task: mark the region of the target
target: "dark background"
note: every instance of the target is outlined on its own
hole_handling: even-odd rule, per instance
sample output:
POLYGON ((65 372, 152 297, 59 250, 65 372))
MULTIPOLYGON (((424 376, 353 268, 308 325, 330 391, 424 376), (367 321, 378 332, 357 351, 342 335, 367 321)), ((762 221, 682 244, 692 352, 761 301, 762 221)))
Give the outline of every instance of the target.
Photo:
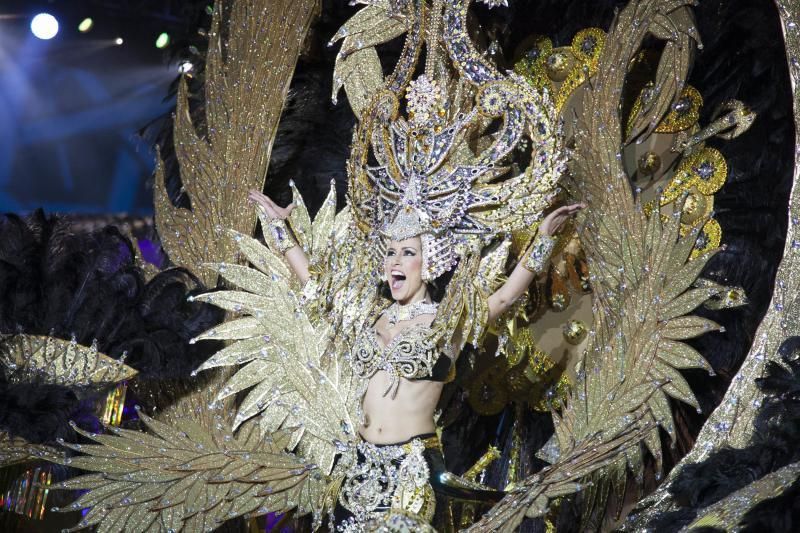
POLYGON ((170 50, 158 50, 154 44, 160 32, 168 32, 177 41, 192 26, 197 10, 192 2, 154 0, 122 1, 75 0, 30 1, 0 0, 0 212, 26 212, 42 206, 47 212, 149 214, 152 210, 152 194, 147 185, 153 168, 154 154, 150 145, 137 134, 138 130, 170 109, 172 102, 167 97, 170 84, 177 75, 179 60, 170 50), (30 31, 31 17, 40 12, 50 13, 60 21, 60 33, 50 41, 38 40, 30 31), (85 35, 78 31, 78 24, 86 17, 93 17, 95 27, 85 35), (113 44, 116 37, 124 38, 123 46, 113 44))

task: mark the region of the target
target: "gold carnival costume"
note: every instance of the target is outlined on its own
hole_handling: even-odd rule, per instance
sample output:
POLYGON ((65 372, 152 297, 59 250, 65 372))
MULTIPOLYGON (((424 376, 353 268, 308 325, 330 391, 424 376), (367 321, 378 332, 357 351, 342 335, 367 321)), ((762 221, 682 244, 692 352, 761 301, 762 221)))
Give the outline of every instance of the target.
POLYGON ((438 506, 431 481, 434 465, 442 467, 441 446, 436 435, 421 435, 402 443, 391 445, 378 445, 363 441, 356 444, 356 456, 342 482, 338 499, 338 506, 331 518, 331 530, 346 533, 356 533, 374 528, 385 520, 386 513, 391 511, 416 515, 427 523, 432 523, 438 506))
MULTIPOLYGON (((394 84, 372 92, 379 80, 344 84, 352 100, 365 102, 363 109, 353 109, 363 118, 354 136, 353 154, 348 165, 350 180, 350 209, 356 231, 377 245, 367 267, 374 278, 386 239, 397 241, 419 236, 422 243, 422 279, 430 283, 460 263, 470 266, 469 256, 479 257, 481 248, 495 238, 533 226, 553 200, 556 184, 564 169, 561 139, 547 93, 530 88, 523 80, 488 69, 470 78, 471 69, 453 71, 451 65, 480 64, 479 58, 465 48, 456 46, 448 56, 446 35, 436 29, 444 15, 444 2, 407 4, 403 15, 411 24, 410 54, 397 67, 394 84), (511 175, 505 160, 523 138, 530 140, 531 164, 517 175, 511 175), (421 47, 428 53, 424 74, 410 79, 421 47), (497 134, 485 135, 480 131, 498 119, 502 123, 497 134), (445 94, 458 91, 460 98, 446 101, 445 94), (399 111, 404 93, 406 116, 399 111)), ((427 448, 437 449, 438 476, 444 473, 440 447, 423 445, 431 440, 416 437, 404 444, 377 446, 363 441, 349 447, 350 459, 340 459, 337 468, 344 473, 338 503, 348 513, 337 513, 335 531, 363 531, 379 509, 384 513, 391 510, 417 514, 428 522, 437 508, 429 480, 433 467, 422 455, 427 448)), ((413 326, 400 332, 387 346, 381 346, 369 323, 363 323, 350 352, 331 356, 349 359, 354 377, 362 379, 357 398, 366 392, 367 380, 379 370, 386 370, 391 382, 384 394, 396 394, 401 378, 445 380, 451 368, 449 353, 459 352, 462 346, 451 346, 457 331, 467 326, 475 343, 485 328, 487 292, 471 289, 476 271, 461 274, 462 284, 447 289, 452 294, 465 289, 473 295, 478 314, 468 320, 439 314, 431 326, 413 326)), ((336 35, 345 38, 339 64, 345 63, 352 34, 367 31, 355 20, 370 13, 377 16, 383 8, 376 5, 368 7, 336 35)), ((271 241, 279 253, 290 247, 293 230, 271 220, 271 241)), ((535 242, 530 267, 541 272, 549 257, 551 240, 541 239, 535 242)), ((366 305, 361 312, 368 317, 375 312, 366 305)), ((465 36, 457 32, 451 38, 456 43, 465 36)), ((452 524, 441 523, 437 526, 452 530, 452 524)), ((370 306, 385 305, 379 301, 371 301, 370 306)))
MULTIPOLYGON (((390 395, 408 379, 446 379, 451 370, 450 354, 458 354, 468 342, 479 347, 491 329, 508 343, 505 353, 532 351, 512 330, 517 317, 489 325, 487 297, 497 288, 508 265, 521 261, 535 273, 551 271, 550 258, 568 246, 536 235, 536 226, 561 192, 589 203, 574 229, 589 273, 572 273, 590 301, 593 322, 564 333, 581 351, 573 385, 553 411, 555 435, 547 447, 550 466, 507 487, 503 499, 477 521, 467 512, 469 531, 514 531, 525 518, 546 517, 555 500, 586 490, 587 500, 604 506, 612 490, 624 493, 627 469, 642 472, 646 448, 661 471, 661 428, 675 436, 670 399, 698 404, 679 369, 711 367, 685 340, 720 328, 714 322, 688 313, 731 289, 697 278, 716 248, 698 240, 709 214, 687 220, 679 200, 694 188, 647 202, 631 184, 633 172, 625 167, 625 148, 667 122, 682 94, 696 34, 685 0, 633 0, 618 16, 608 35, 589 30, 576 38, 576 68, 552 85, 537 58, 506 75, 476 50, 467 27, 469 0, 370 0, 335 34, 333 42, 342 41, 334 72, 334 93, 343 88, 358 120, 348 164, 347 207, 337 214, 334 188, 313 221, 295 188, 295 209, 284 224, 259 214, 267 245, 255 240, 244 216, 231 216, 230 230, 209 223, 230 204, 201 212, 212 189, 224 180, 252 180, 253 168, 239 168, 238 159, 251 144, 242 123, 264 111, 248 98, 224 98, 241 87, 223 76, 259 70, 262 57, 246 51, 261 31, 251 11, 269 12, 263 0, 242 0, 234 4, 229 42, 223 51, 219 4, 214 12, 208 96, 214 120, 208 142, 199 139, 188 118, 185 87, 179 100, 179 152, 187 168, 186 189, 201 199, 191 216, 172 205, 159 207, 159 230, 184 266, 219 275, 227 287, 196 297, 230 312, 227 322, 195 338, 229 341, 197 371, 225 368, 218 387, 202 391, 157 418, 139 414, 147 432, 110 428, 107 435, 80 433, 95 444, 74 447, 83 454, 68 462, 92 473, 60 483, 58 488, 86 490, 68 510, 91 508, 78 527, 99 526, 99 531, 209 531, 230 518, 280 512, 313 515, 315 526, 344 531, 431 531, 431 520, 451 518, 437 491, 468 500, 499 495, 471 479, 446 472, 438 437, 424 434, 401 443, 377 445, 364 442, 357 433, 365 381, 380 369, 391 375, 390 395), (386 240, 416 236, 422 240, 423 280, 432 282, 450 270, 453 274, 431 326, 407 329, 385 347, 374 336, 375 319, 389 304, 379 294, 381 259, 386 240), (652 37, 666 41, 655 84, 642 95, 635 113, 623 118, 620 101, 625 79, 645 39, 652 37), (311 279, 301 287, 282 254, 297 243, 310 259, 311 279), (392 72, 385 76, 375 47, 403 35, 406 43, 392 72), (225 236, 215 255, 191 229, 200 220, 225 236)), ((701 133, 677 140, 666 152, 698 162, 704 138, 701 133)), ((700 182, 688 178, 697 165, 687 165, 661 192, 700 182)), ((484 0, 491 8, 506 4, 503 0, 484 0)), ((405 311, 388 310, 396 320, 405 311)))

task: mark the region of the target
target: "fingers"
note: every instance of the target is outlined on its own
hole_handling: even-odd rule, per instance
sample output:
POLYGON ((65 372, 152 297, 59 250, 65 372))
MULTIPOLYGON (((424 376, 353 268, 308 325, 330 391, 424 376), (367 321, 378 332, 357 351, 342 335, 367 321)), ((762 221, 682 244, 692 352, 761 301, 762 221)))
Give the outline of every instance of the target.
POLYGON ((564 213, 565 214, 574 214, 578 212, 587 207, 587 204, 583 203, 576 203, 558 208, 555 212, 560 214, 564 213))
POLYGON ((578 212, 587 207, 585 203, 579 203, 560 207, 552 213, 554 221, 556 221, 559 225, 563 223, 565 219, 576 216, 578 212))
POLYGON ((251 202, 256 204, 263 208, 269 218, 278 218, 278 215, 276 211, 272 206, 273 205, 269 198, 261 193, 255 190, 251 190, 248 195, 248 198, 251 202))
POLYGON ((252 201, 266 206, 269 202, 269 198, 260 192, 255 190, 250 190, 248 194, 248 198, 252 201))
POLYGON ((294 202, 283 208, 276 204, 271 198, 256 190, 250 190, 248 194, 248 199, 252 202, 257 204, 263 207, 269 217, 283 219, 287 218, 296 207, 294 202))
POLYGON ((271 208, 277 212, 279 212, 282 208, 275 203, 271 198, 265 195, 264 196, 265 200, 267 201, 271 208))
POLYGON ((575 216, 578 212, 588 206, 584 203, 577 203, 560 207, 551 212, 544 220, 540 228, 546 235, 553 235, 559 231, 564 224, 570 217, 575 216))

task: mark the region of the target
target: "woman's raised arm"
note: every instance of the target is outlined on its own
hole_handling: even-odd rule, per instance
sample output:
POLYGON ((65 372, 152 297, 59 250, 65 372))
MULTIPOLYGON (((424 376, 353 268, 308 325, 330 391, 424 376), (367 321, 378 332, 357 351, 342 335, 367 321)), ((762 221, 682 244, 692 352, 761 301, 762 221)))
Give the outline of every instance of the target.
POLYGON ((284 255, 291 268, 303 286, 310 279, 309 261, 303 250, 297 243, 291 233, 285 221, 295 207, 294 202, 285 208, 276 205, 270 198, 258 191, 252 189, 248 196, 250 200, 258 205, 263 209, 270 221, 268 227, 263 229, 264 233, 270 232, 269 236, 277 247, 284 255))
POLYGON ((529 249, 516 266, 506 282, 494 293, 488 298, 489 312, 489 322, 491 323, 506 311, 525 292, 532 281, 538 276, 544 273, 555 241, 554 235, 558 232, 567 219, 585 207, 585 204, 573 204, 558 208, 546 216, 540 225, 537 236, 529 249))

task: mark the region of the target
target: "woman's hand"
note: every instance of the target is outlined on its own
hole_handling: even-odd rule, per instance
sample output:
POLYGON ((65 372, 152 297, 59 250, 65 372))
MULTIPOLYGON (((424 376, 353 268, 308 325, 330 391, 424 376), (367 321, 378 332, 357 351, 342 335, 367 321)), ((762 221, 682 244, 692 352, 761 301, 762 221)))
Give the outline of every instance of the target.
MULTIPOLYGON (((488 297, 489 321, 491 323, 509 309, 526 290, 537 274, 529 269, 525 264, 526 260, 521 260, 503 285, 488 297)), ((572 216, 587 206, 584 202, 561 207, 548 214, 541 222, 538 229, 540 234, 551 237, 559 231, 568 218, 572 216)))
MULTIPOLYGON (((303 286, 310 279, 309 265, 309 261, 303 250, 296 242, 292 237, 288 249, 282 250, 285 258, 303 286)), ((247 198, 252 202, 257 204, 263 208, 270 220, 286 220, 296 205, 293 203, 285 208, 283 208, 274 203, 269 197, 256 190, 251 190, 247 198)), ((282 232, 289 233, 291 232, 286 223, 279 223, 283 228, 282 232)), ((265 237, 271 229, 264 227, 265 237)))
POLYGON ((252 202, 262 206, 270 219, 275 219, 286 220, 296 206, 293 202, 285 208, 279 206, 267 196, 260 192, 254 189, 249 192, 248 199, 252 202))
POLYGON ((578 203, 557 208, 546 216, 539 225, 539 230, 543 235, 552 236, 556 234, 570 217, 575 215, 582 209, 588 206, 584 203, 578 203))

